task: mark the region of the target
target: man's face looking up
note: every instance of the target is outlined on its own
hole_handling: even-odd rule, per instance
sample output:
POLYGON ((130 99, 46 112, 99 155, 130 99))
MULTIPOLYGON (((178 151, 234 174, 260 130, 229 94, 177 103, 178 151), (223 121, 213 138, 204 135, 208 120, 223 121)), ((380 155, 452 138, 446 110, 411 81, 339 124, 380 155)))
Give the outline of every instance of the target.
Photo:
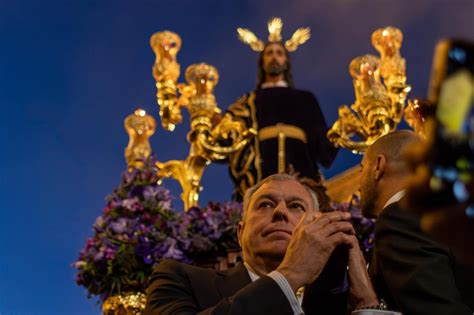
POLYGON ((245 214, 244 221, 239 224, 239 238, 243 251, 245 260, 252 265, 258 261, 269 259, 282 259, 284 256, 294 229, 303 216, 304 212, 315 212, 313 200, 310 194, 300 183, 295 180, 273 180, 262 185, 252 196, 245 214))
POLYGON ((284 48, 281 44, 277 43, 271 43, 273 44, 268 44, 265 48, 263 52, 263 68, 266 74, 270 76, 278 76, 283 74, 287 69, 287 56, 286 52, 284 48))

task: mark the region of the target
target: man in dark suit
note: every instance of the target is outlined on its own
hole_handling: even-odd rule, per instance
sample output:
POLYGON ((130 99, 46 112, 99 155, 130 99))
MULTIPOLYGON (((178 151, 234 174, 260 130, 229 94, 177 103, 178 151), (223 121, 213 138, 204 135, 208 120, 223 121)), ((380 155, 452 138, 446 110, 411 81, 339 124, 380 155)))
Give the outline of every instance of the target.
MULTIPOLYGON (((401 208, 399 202, 404 196, 405 181, 410 174, 409 170, 403 159, 402 152, 406 146, 423 143, 421 139, 411 131, 396 131, 379 139, 367 150, 361 164, 362 169, 361 180, 361 209, 364 216, 376 218, 374 254, 369 270, 374 286, 379 297, 385 299, 390 308, 408 314, 473 314, 474 306, 474 277, 472 271, 461 265, 448 248, 436 242, 421 231, 419 224, 419 216, 401 208)), ((454 233, 456 227, 452 227, 454 233)))
POLYGON ((365 262, 355 237, 353 228, 349 221, 350 215, 342 212, 322 213, 318 212, 318 201, 313 191, 304 186, 294 178, 287 175, 278 174, 270 176, 248 190, 244 197, 244 216, 238 227, 238 237, 242 248, 244 263, 224 272, 219 272, 187 265, 172 261, 162 262, 153 273, 150 283, 145 314, 332 314, 345 314, 348 294, 355 307, 360 308, 375 306, 378 302, 367 274, 365 262), (339 282, 333 282, 334 276, 324 270, 331 255, 337 247, 347 250, 349 271, 347 279, 349 291, 344 283, 344 272, 339 282), (298 292, 306 286, 302 303, 298 292))

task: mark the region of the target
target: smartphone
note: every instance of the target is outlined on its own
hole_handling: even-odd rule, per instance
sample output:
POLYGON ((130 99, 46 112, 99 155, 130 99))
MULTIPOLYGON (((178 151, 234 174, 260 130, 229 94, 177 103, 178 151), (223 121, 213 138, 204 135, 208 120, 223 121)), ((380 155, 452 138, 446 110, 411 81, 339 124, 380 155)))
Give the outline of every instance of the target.
POLYGON ((428 99, 436 106, 435 118, 436 122, 433 153, 431 164, 433 175, 430 181, 430 190, 435 193, 432 202, 438 206, 446 203, 461 202, 473 203, 474 199, 466 186, 471 185, 474 175, 474 43, 462 40, 449 39, 440 41, 435 48, 428 99))
POLYGON ((428 98, 432 103, 436 104, 436 117, 443 132, 452 137, 473 137, 474 123, 473 107, 474 103, 474 43, 462 40, 441 40, 436 47, 433 62, 430 86, 428 98))

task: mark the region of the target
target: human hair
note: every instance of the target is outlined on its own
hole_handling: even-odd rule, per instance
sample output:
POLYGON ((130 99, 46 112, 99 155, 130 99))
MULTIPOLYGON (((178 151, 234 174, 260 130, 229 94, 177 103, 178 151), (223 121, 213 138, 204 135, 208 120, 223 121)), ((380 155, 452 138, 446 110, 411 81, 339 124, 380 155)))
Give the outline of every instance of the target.
POLYGON ((263 179, 253 186, 247 189, 244 195, 243 201, 243 205, 242 220, 244 220, 247 211, 251 200, 253 196, 263 185, 272 181, 294 181, 300 184, 310 194, 313 204, 314 210, 319 210, 319 204, 317 196, 315 192, 310 188, 304 184, 300 182, 297 178, 291 175, 287 174, 273 174, 263 179))
POLYGON ((284 49, 286 56, 286 68, 284 72, 284 79, 287 83, 289 88, 293 88, 294 86, 293 78, 291 70, 291 63, 289 53, 285 46, 282 43, 278 42, 269 42, 265 44, 264 49, 260 52, 258 60, 257 77, 257 89, 260 89, 262 84, 265 82, 265 71, 263 67, 263 58, 265 51, 268 46, 272 44, 276 44, 280 45, 284 49))

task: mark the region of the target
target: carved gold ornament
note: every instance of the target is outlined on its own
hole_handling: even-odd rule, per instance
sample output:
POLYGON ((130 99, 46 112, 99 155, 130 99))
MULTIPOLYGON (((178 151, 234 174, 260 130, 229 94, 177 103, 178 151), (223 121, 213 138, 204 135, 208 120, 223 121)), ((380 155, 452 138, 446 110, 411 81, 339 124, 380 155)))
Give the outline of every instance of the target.
POLYGON ((380 58, 373 55, 365 55, 353 59, 349 67, 350 74, 353 78, 353 82, 355 94, 355 102, 349 107, 345 105, 339 107, 339 118, 328 132, 328 138, 338 146, 346 148, 355 153, 361 153, 381 136, 395 130, 402 117, 407 95, 411 88, 406 82, 405 59, 401 57, 400 51, 403 35, 399 29, 392 27, 387 27, 376 30, 372 35, 372 44, 380 53, 380 58))
MULTIPOLYGON (((311 35, 310 32, 310 28, 306 27, 304 28, 298 28, 293 34, 289 40, 285 41, 284 45, 286 49, 290 52, 296 51, 298 47, 303 44, 310 39, 311 35)), ((253 32, 246 28, 238 28, 237 31, 239 40, 246 44, 250 46, 253 51, 259 52, 263 51, 265 45, 263 41, 259 39, 253 32)), ((283 24, 282 19, 275 17, 268 21, 267 26, 269 34, 268 38, 268 42, 282 42, 282 35, 281 35, 283 24)))
POLYGON ((129 169, 136 168, 142 168, 144 162, 150 155, 152 151, 149 139, 154 133, 156 129, 156 123, 153 117, 149 115, 142 109, 137 109, 134 113, 126 118, 124 122, 124 126, 129 136, 129 142, 127 147, 125 150, 125 157, 129 169))
POLYGON ((158 171, 160 176, 174 178, 179 182, 183 190, 181 197, 186 211, 193 206, 198 206, 199 193, 202 189, 200 183, 205 167, 213 161, 225 159, 232 153, 243 148, 256 134, 254 129, 246 130, 241 122, 233 120, 230 115, 220 116, 221 111, 218 107, 213 91, 219 80, 219 75, 216 68, 205 63, 195 64, 188 67, 185 72, 185 78, 188 84, 178 83, 180 65, 176 62, 176 55, 181 45, 181 41, 178 35, 168 31, 155 33, 151 39, 151 45, 156 55, 156 59, 153 69, 153 73, 158 91, 157 98, 160 109, 160 116, 162 125, 166 130, 173 131, 176 125, 182 122, 181 108, 187 108, 190 115, 190 131, 187 136, 190 147, 188 157, 184 160, 172 160, 165 162, 157 162, 158 171))
POLYGON ((139 293, 131 293, 119 295, 112 296, 108 298, 103 302, 102 307, 102 311, 103 315, 142 315, 145 308, 146 300, 146 295, 142 293, 138 292, 139 293))

